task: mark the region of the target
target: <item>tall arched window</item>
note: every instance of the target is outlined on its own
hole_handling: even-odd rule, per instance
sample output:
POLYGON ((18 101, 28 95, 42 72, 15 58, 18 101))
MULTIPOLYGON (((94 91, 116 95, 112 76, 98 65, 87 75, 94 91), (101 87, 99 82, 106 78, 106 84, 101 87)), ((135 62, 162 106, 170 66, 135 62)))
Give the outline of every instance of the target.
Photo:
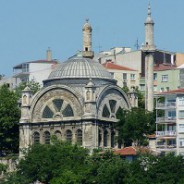
POLYGON ((60 131, 58 129, 55 133, 56 136, 58 140, 61 140, 62 136, 60 131))
POLYGON ((98 145, 100 148, 102 139, 101 130, 99 130, 98 137, 98 145))
POLYGON ((113 130, 111 133, 111 147, 114 148, 115 146, 115 132, 113 130))
POLYGON ((77 132, 77 144, 82 145, 82 130, 78 129, 77 132))
POLYGON ((66 141, 70 142, 71 144, 72 140, 72 131, 71 130, 67 130, 66 133, 66 141))
POLYGON ((40 143, 40 134, 38 132, 34 132, 33 137, 33 143, 36 144, 40 143))
POLYGON ((50 144, 50 134, 47 130, 45 133, 44 131, 44 140, 45 144, 50 144))
POLYGON ((107 147, 108 145, 108 131, 106 129, 104 132, 104 147, 107 147))

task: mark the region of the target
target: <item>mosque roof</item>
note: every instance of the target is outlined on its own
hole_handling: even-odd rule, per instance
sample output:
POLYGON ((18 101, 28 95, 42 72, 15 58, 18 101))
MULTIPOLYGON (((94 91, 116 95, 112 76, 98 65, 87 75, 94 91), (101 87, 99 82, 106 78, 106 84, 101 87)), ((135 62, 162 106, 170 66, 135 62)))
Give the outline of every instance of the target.
POLYGON ((75 58, 71 58, 64 62, 56 66, 56 67, 50 74, 48 79, 56 79, 73 78, 90 78, 107 79, 111 79, 112 81, 112 77, 110 73, 99 63, 89 58, 77 57, 75 58))

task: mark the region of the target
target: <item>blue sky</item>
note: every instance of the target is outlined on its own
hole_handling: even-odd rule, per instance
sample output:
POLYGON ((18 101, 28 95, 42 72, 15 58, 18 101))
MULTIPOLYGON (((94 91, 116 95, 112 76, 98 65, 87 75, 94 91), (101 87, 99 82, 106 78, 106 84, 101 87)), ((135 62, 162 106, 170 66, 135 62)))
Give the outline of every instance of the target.
MULTIPOLYGON (((101 50, 107 50, 115 46, 126 46, 135 49, 134 46, 138 37, 140 46, 144 41, 144 23, 147 13, 148 0, 64 0, 0 0, 0 74, 4 74, 7 76, 11 76, 13 72, 13 66, 23 62, 46 58, 46 51, 49 46, 52 50, 53 58, 63 61, 77 52, 77 51, 82 49, 82 27, 86 18, 89 18, 93 29, 93 50, 98 53, 100 45, 101 50)), ((152 16, 155 22, 155 43, 157 48, 172 51, 184 52, 184 13, 183 9, 184 5, 184 0, 151 0, 152 16)))

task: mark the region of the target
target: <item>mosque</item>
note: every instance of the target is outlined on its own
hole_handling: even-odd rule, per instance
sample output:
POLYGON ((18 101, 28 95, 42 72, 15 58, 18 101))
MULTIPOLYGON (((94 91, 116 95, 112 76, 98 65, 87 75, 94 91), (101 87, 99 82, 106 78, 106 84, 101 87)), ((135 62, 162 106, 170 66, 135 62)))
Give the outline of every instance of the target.
MULTIPOLYGON (((26 148, 35 143, 49 144, 52 135, 56 135, 61 140, 70 142, 74 144, 76 143, 91 150, 95 148, 113 148, 118 146, 115 140, 117 133, 115 126, 118 120, 116 117, 117 112, 120 108, 129 109, 137 104, 136 96, 131 94, 129 97, 123 92, 121 88, 116 85, 116 80, 113 79, 111 75, 100 63, 93 60, 94 53, 92 50, 92 27, 87 20, 83 27, 83 51, 81 56, 72 57, 66 61, 58 65, 50 74, 47 80, 43 81, 43 88, 33 96, 31 91, 27 86, 23 91, 22 96, 21 117, 19 125, 20 137, 20 150, 26 148)), ((149 38, 146 45, 149 46, 149 38)), ((145 48, 146 52, 150 51, 145 48)))

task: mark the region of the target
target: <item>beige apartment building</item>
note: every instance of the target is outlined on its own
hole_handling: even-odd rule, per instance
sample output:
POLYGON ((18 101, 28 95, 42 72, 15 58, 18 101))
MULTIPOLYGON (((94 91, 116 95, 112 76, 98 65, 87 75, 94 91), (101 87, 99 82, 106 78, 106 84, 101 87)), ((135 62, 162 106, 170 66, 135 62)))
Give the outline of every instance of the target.
POLYGON ((121 87, 125 87, 125 86, 129 88, 130 90, 132 86, 133 87, 139 87, 139 74, 138 70, 136 70, 123 66, 116 64, 110 61, 105 62, 107 63, 102 64, 111 74, 114 79, 117 80, 117 85, 121 87))

